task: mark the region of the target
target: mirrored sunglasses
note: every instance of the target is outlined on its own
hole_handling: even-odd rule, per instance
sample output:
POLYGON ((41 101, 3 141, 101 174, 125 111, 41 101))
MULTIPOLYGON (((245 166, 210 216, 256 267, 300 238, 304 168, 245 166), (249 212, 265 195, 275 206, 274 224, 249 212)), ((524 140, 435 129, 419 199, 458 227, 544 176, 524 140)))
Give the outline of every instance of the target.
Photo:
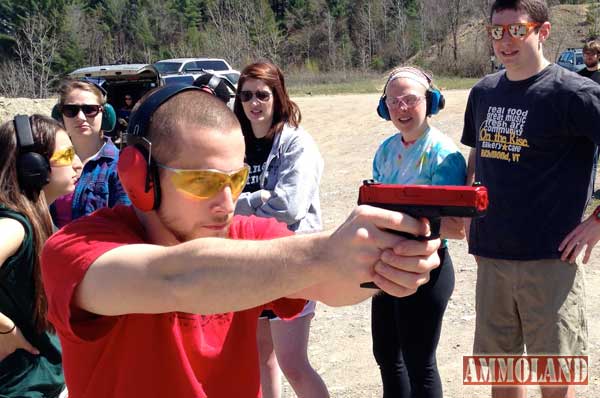
POLYGON ((81 110, 86 117, 95 117, 101 111, 102 107, 101 105, 88 105, 66 104, 62 104, 61 107, 61 113, 68 118, 72 118, 78 115, 81 110))
POLYGON ((424 96, 420 96, 412 94, 406 94, 406 95, 394 97, 386 97, 385 101, 387 106, 391 108, 401 107, 409 109, 413 108, 419 105, 425 98, 424 96))
POLYGON ((242 90, 238 95, 241 101, 243 102, 247 102, 251 100, 255 95, 257 99, 258 100, 262 102, 267 102, 270 98, 272 94, 268 91, 263 91, 261 90, 254 92, 246 90, 242 90))
POLYGON ((526 23, 518 23, 503 25, 505 24, 496 24, 487 26, 488 34, 492 40, 498 41, 502 39, 504 35, 504 32, 508 32, 510 36, 514 38, 523 40, 530 34, 532 30, 542 25, 536 22, 530 22, 526 23))
POLYGON ((240 195, 247 181, 250 169, 248 165, 244 165, 241 169, 230 172, 223 172, 218 170, 208 169, 181 169, 173 168, 156 162, 157 166, 172 173, 171 180, 175 188, 198 199, 209 199, 223 190, 226 186, 230 187, 234 201, 240 195))
POLYGON ((73 146, 71 146, 57 151, 56 150, 50 159, 51 166, 56 167, 71 166, 76 154, 73 146))

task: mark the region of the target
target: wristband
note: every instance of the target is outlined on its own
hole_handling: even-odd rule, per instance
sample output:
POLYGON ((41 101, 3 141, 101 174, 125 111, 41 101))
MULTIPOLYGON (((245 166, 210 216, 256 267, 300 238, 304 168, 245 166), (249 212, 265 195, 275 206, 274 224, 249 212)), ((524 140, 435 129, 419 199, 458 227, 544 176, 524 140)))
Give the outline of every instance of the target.
POLYGON ((14 324, 13 322, 13 327, 7 331, 3 332, 0 331, 0 335, 10 334, 11 333, 15 330, 16 326, 15 322, 14 324))
POLYGON ((600 204, 594 211, 592 214, 592 218, 597 222, 600 223, 600 204))

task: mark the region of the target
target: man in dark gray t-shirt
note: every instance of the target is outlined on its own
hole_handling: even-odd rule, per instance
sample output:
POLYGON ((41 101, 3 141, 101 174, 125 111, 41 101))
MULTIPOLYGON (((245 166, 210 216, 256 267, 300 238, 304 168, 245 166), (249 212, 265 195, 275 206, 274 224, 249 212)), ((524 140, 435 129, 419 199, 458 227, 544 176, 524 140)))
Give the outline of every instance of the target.
MULTIPOLYGON (((597 214, 581 221, 590 196, 594 143, 600 143, 600 86, 590 80, 552 64, 544 57, 542 48, 551 31, 546 1, 541 0, 496 0, 492 7, 488 30, 496 57, 505 65, 505 70, 485 77, 471 89, 466 111, 462 143, 471 147, 467 182, 479 181, 488 188, 490 206, 486 217, 471 221, 468 248, 477 260, 475 353, 485 355, 522 355, 526 349, 528 355, 585 355, 587 351, 587 331, 582 272, 575 258, 584 251, 583 263, 588 263, 593 248, 600 239, 600 219, 597 214)), ((491 386, 494 397, 523 397, 527 395, 524 386, 491 386)), ((542 386, 543 396, 572 397, 574 393, 572 386, 542 386)))

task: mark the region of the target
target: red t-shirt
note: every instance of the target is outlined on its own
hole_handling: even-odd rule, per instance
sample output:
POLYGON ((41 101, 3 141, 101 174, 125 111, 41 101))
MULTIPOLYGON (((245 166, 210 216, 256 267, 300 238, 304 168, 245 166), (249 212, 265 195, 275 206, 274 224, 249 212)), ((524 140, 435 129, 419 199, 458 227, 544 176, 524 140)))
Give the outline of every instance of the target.
MULTIPOLYGON (((100 316, 78 309, 72 302, 74 291, 95 259, 107 251, 126 244, 144 243, 143 228, 131 207, 104 208, 90 216, 74 221, 49 239, 42 253, 42 273, 49 304, 48 317, 55 327, 62 343, 65 376, 70 398, 128 398, 135 397, 220 398, 241 397, 255 398, 261 394, 256 339, 257 318, 265 307, 272 308, 279 316, 292 317, 302 311, 305 300, 280 299, 267 305, 239 312, 210 315, 201 315, 177 312, 160 314, 131 314, 119 316, 100 316)), ((229 234, 231 239, 268 239, 290 234, 286 226, 272 219, 235 216, 229 234)))

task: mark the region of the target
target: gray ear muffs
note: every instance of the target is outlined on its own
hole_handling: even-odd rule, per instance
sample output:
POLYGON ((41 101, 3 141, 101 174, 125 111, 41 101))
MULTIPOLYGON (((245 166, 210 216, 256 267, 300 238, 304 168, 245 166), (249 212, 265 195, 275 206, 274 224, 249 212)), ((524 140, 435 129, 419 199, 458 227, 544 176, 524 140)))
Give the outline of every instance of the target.
POLYGON ((16 115, 13 121, 16 132, 18 150, 17 165, 18 180, 21 191, 31 200, 35 200, 44 186, 49 183, 51 170, 49 162, 44 156, 34 151, 34 141, 29 116, 25 115, 16 115))

